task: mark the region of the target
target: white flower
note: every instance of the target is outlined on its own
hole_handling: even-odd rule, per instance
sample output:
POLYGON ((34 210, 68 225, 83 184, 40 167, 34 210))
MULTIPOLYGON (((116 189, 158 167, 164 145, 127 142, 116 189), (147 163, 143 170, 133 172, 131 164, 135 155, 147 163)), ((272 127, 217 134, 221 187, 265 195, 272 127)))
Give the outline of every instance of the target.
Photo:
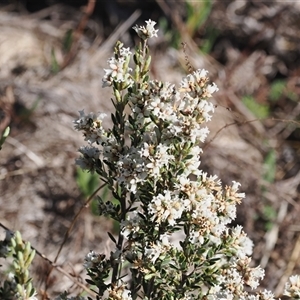
POLYGON ((170 236, 169 235, 165 233, 166 234, 161 235, 160 238, 161 241, 163 246, 168 247, 170 246, 170 239, 169 241, 170 236))
MULTIPOLYGON (((236 216, 236 206, 246 194, 238 192, 240 183, 233 181, 232 185, 223 187, 217 176, 209 175, 199 169, 202 150, 199 145, 204 142, 209 132, 205 123, 211 120, 215 106, 207 100, 219 89, 215 83, 210 83, 207 70, 199 69, 183 78, 179 90, 171 83, 146 79, 144 70, 149 68, 147 63, 142 59, 148 56, 146 39, 158 36, 154 21, 148 20, 145 25, 132 27, 144 41, 136 52, 135 62, 139 67, 145 63, 143 70, 136 69, 133 76, 129 67, 131 51, 118 43, 113 57, 109 59, 103 82, 104 86, 113 86, 114 104, 117 111, 112 117, 113 129, 105 130, 102 125, 102 115, 80 113, 80 118, 74 122, 76 130, 82 130, 89 144, 97 143, 98 147, 87 147, 79 149, 83 156, 76 161, 82 167, 91 171, 97 171, 113 193, 122 196, 121 206, 108 202, 99 202, 100 213, 114 218, 116 212, 120 213, 120 230, 126 242, 104 261, 105 257, 92 251, 85 258, 85 268, 97 267, 99 274, 109 261, 116 263, 127 260, 138 272, 138 277, 145 275, 146 283, 151 278, 152 284, 162 283, 170 293, 175 286, 169 285, 167 279, 171 278, 171 283, 181 279, 181 267, 190 273, 189 285, 197 286, 193 292, 189 291, 185 294, 185 286, 176 297, 187 300, 199 298, 199 293, 209 300, 273 300, 273 294, 266 291, 249 296, 244 287, 257 288, 260 280, 264 277, 264 270, 259 267, 249 268, 253 245, 241 226, 233 228, 228 226, 236 216), (157 265, 173 265, 172 270, 161 273, 157 265), (172 243, 172 238, 176 238, 177 249, 172 243), (183 250, 184 243, 191 243, 183 250), (200 282, 192 282, 196 277, 200 282)), ((115 278, 113 283, 109 284, 103 299, 129 300, 143 294, 142 288, 132 296, 125 283, 115 278)), ((296 295, 300 288, 300 278, 292 276, 286 287, 286 295, 296 295)), ((122 266, 118 275, 122 277, 127 271, 127 263, 122 266)))
POLYGON ((299 275, 296 275, 289 277, 289 283, 288 281, 285 285, 284 295, 294 298, 300 298, 300 277, 299 275))
POLYGON ((212 103, 205 100, 201 100, 197 106, 197 110, 201 113, 203 117, 206 122, 210 121, 212 117, 213 116, 208 113, 212 112, 213 114, 214 110, 214 105, 212 103))
POLYGON ((75 162, 78 166, 80 166, 83 170, 87 170, 93 173, 96 171, 96 166, 95 161, 99 159, 100 151, 100 150, 94 147, 90 147, 86 146, 87 147, 82 147, 78 150, 82 155, 81 157, 76 159, 75 162))
POLYGON ((116 211, 114 204, 110 201, 105 201, 99 197, 98 207, 99 213, 105 216, 109 216, 116 211))
POLYGON ((127 48, 122 47, 120 50, 120 54, 123 56, 129 56, 133 53, 131 52, 129 47, 127 48))
POLYGON ((164 234, 160 236, 160 241, 156 241, 156 243, 152 242, 145 250, 145 254, 151 261, 154 264, 158 258, 169 250, 171 246, 169 239, 169 235, 168 234, 164 234))
POLYGON ((156 220, 156 222, 160 223, 166 221, 171 225, 176 225, 176 219, 180 218, 183 212, 189 204, 189 200, 181 199, 176 195, 169 190, 165 190, 164 194, 159 194, 153 198, 151 202, 148 207, 149 211, 152 215, 152 220, 156 220))
POLYGON ((158 30, 155 30, 154 27, 156 23, 156 22, 149 19, 150 20, 146 21, 146 27, 144 26, 139 26, 137 25, 132 28, 137 32, 137 33, 139 37, 145 40, 149 39, 147 38, 157 37, 157 34, 158 30))
POLYGON ((150 156, 149 154, 148 158, 149 162, 146 165, 151 176, 159 177, 161 168, 168 165, 171 160, 175 159, 173 155, 168 154, 169 146, 163 145, 164 144, 159 144, 153 152, 156 152, 150 156))
POLYGON ((122 184, 125 184, 127 190, 133 193, 136 193, 138 183, 143 183, 147 177, 147 173, 145 170, 145 164, 143 158, 141 158, 140 153, 136 148, 133 147, 129 149, 128 153, 119 156, 119 159, 116 164, 118 171, 118 176, 117 181, 122 184))
POLYGON ((201 128, 197 126, 197 127, 192 129, 191 132, 190 137, 191 135, 191 140, 194 144, 197 141, 204 142, 206 138, 209 133, 209 131, 208 127, 205 127, 201 128))
POLYGON ((84 261, 85 261, 83 265, 86 268, 84 269, 89 269, 93 267, 104 259, 104 255, 99 254, 93 251, 90 251, 86 256, 84 261))
POLYGON ((126 238, 129 238, 129 234, 133 234, 133 238, 137 232, 138 232, 140 228, 140 224, 141 218, 136 211, 134 211, 132 216, 128 215, 127 220, 121 222, 121 231, 122 235, 126 238))
POLYGON ((85 298, 81 296, 69 297, 65 298, 65 296, 63 295, 61 295, 57 297, 56 296, 55 300, 60 300, 64 299, 71 300, 85 300, 85 298))
POLYGON ((103 84, 102 87, 104 87, 111 86, 113 82, 122 83, 123 83, 128 87, 132 85, 133 81, 129 73, 133 70, 127 66, 130 59, 131 53, 129 48, 120 47, 119 50, 119 57, 112 57, 108 59, 108 61, 109 69, 104 69, 105 74, 103 79, 102 80, 103 84))
POLYGON ((241 275, 235 268, 231 268, 231 269, 226 270, 225 283, 224 281, 225 288, 226 286, 225 290, 233 291, 241 289, 244 283, 243 279, 241 275))
POLYGON ((208 73, 208 71, 204 69, 199 69, 197 70, 193 73, 193 74, 198 82, 199 81, 201 80, 201 79, 206 77, 208 73))
POLYGON ((238 190, 240 185, 242 185, 238 182, 234 181, 232 181, 233 183, 232 188, 235 192, 236 191, 238 190))
POLYGON ((189 235, 189 240, 192 244, 196 244, 194 243, 200 242, 201 245, 204 241, 204 238, 199 235, 201 234, 197 231, 191 231, 189 235))
POLYGON ((265 271, 259 266, 258 266, 254 268, 250 268, 248 272, 247 273, 248 277, 247 279, 247 283, 252 289, 256 289, 259 285, 259 280, 261 280, 263 279, 265 275, 265 271))
POLYGON ((264 290, 264 291, 258 293, 260 297, 258 298, 261 300, 275 300, 274 295, 271 291, 264 290))
POLYGON ((241 299, 239 300, 260 300, 259 296, 257 295, 248 295, 248 293, 247 293, 239 298, 241 299))
POLYGON ((151 262, 154 264, 161 254, 162 250, 162 246, 160 242, 157 242, 157 244, 153 244, 145 249, 145 254, 149 259, 150 257, 151 262))
POLYGON ((105 130, 102 125, 103 120, 106 116, 106 114, 104 113, 100 113, 97 115, 93 113, 85 114, 84 110, 80 110, 82 111, 79 111, 80 115, 81 116, 77 119, 73 121, 75 129, 79 131, 83 131, 84 132, 85 140, 89 142, 91 144, 95 142, 100 145, 106 138, 107 134, 105 130))
POLYGON ((250 255, 252 254, 253 246, 253 242, 248 238, 246 233, 243 231, 243 227, 241 225, 237 225, 236 227, 231 230, 231 233, 230 238, 232 241, 232 247, 238 252, 236 253, 239 258, 245 258, 246 255, 250 255))
POLYGON ((104 113, 100 113, 97 115, 93 113, 92 112, 86 115, 83 109, 82 111, 79 111, 80 117, 77 119, 73 121, 75 129, 78 130, 85 130, 91 128, 89 127, 100 128, 103 120, 107 115, 104 113))
POLYGON ((150 18, 148 21, 146 21, 147 26, 146 27, 147 31, 152 33, 153 36, 157 36, 157 34, 155 34, 159 31, 157 30, 155 30, 154 27, 156 23, 156 22, 151 20, 150 18))
POLYGON ((127 78, 128 80, 128 75, 126 74, 124 69, 125 61, 124 57, 120 57, 119 60, 113 57, 108 60, 108 62, 110 69, 104 69, 105 74, 103 80, 103 87, 110 86, 111 86, 113 81, 118 82, 118 83, 125 82, 127 78))
POLYGON ((234 298, 234 296, 231 291, 227 290, 223 290, 215 294, 213 294, 208 296, 208 300, 233 300, 234 298))
POLYGON ((107 291, 109 295, 108 299, 121 300, 132 300, 132 298, 130 290, 126 288, 126 285, 120 282, 118 284, 113 286, 109 288, 108 289, 107 291))
POLYGON ((209 84, 207 87, 207 90, 209 94, 211 94, 218 91, 219 90, 216 84, 215 83, 211 83, 213 84, 209 84))

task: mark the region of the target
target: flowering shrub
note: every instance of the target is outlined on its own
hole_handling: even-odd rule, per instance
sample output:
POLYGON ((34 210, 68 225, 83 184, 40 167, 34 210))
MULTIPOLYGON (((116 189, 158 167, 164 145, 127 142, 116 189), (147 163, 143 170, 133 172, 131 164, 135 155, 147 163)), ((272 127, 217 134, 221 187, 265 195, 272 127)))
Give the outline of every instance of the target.
MULTIPOLYGON (((79 149, 82 155, 77 161, 78 165, 89 171, 98 173, 110 190, 116 202, 106 201, 99 198, 99 213, 119 222, 120 228, 118 237, 108 234, 116 247, 109 257, 92 251, 86 256, 84 265, 91 278, 88 282, 96 286, 98 295, 103 299, 268 299, 273 299, 273 295, 270 291, 250 292, 259 286, 259 282, 264 276, 264 271, 259 267, 250 267, 252 248, 252 243, 240 225, 232 229, 228 226, 236 216, 236 207, 246 195, 238 192, 240 183, 235 182, 230 186, 222 187, 221 182, 216 176, 210 176, 199 169, 202 150, 199 145, 203 143, 209 132, 205 123, 211 120, 214 107, 208 100, 218 89, 214 83, 210 83, 207 70, 197 70, 183 78, 179 89, 170 83, 150 79, 149 70, 151 59, 147 42, 149 38, 157 36, 157 32, 154 28, 155 22, 148 20, 145 26, 133 28, 142 40, 133 55, 134 69, 130 67, 132 52, 119 41, 116 45, 113 57, 108 60, 109 68, 104 70, 103 87, 109 87, 113 89, 115 113, 110 116, 114 126, 110 129, 103 128, 104 114, 86 114, 82 110, 79 117, 74 123, 77 130, 82 131, 90 146, 79 149)), ((297 282, 298 276, 287 285, 290 295, 297 282)))
MULTIPOLYGON (((234 181, 231 186, 223 186, 217 176, 211 176, 199 169, 202 150, 200 146, 205 140, 209 132, 205 123, 211 120, 214 107, 208 100, 218 89, 216 85, 210 82, 207 70, 197 70, 183 78, 178 89, 174 84, 150 79, 149 71, 151 60, 147 40, 157 36, 157 31, 154 27, 155 22, 148 20, 145 25, 133 27, 142 40, 133 54, 119 42, 115 46, 113 57, 108 60, 109 68, 104 70, 103 87, 112 88, 115 111, 111 116, 112 128, 104 128, 103 121, 106 116, 103 112, 98 114, 81 112, 78 119, 74 121, 75 129, 82 132, 89 145, 78 149, 82 156, 75 161, 81 168, 97 174, 106 185, 115 201, 99 198, 99 213, 114 220, 120 225, 118 235, 107 233, 115 246, 109 256, 91 250, 85 258, 84 266, 90 278, 87 281, 97 293, 97 299, 121 300, 142 299, 165 300, 214 299, 270 300, 275 298, 271 291, 256 291, 265 272, 259 266, 255 267, 250 266, 253 245, 241 226, 230 227, 230 223, 236 218, 236 206, 246 196, 238 191, 240 183, 234 181), (134 67, 130 67, 133 57, 134 67)), ((290 297, 300 299, 300 276, 292 276, 286 285, 285 294, 290 297)), ((56 299, 83 299, 82 297, 70 298, 65 293, 56 299)), ((35 292, 30 285, 31 296, 35 297, 35 292)))

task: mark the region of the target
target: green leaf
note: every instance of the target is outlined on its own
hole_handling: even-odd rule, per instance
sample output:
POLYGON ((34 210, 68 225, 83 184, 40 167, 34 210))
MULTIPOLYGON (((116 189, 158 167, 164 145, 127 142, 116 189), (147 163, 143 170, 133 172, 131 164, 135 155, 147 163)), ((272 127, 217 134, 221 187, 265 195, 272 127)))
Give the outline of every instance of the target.
POLYGON ((202 53, 207 53, 207 54, 211 52, 214 44, 220 33, 219 32, 216 28, 208 26, 206 30, 206 33, 202 43, 201 48, 202 53))
POLYGON ((188 155, 183 159, 185 160, 189 160, 194 157, 194 155, 190 154, 188 155))
POLYGON ((113 235, 109 232, 107 232, 108 235, 112 241, 116 244, 117 242, 113 235))
POLYGON ((10 127, 6 127, 4 131, 1 136, 0 141, 0 151, 2 148, 2 146, 5 140, 9 134, 10 130, 10 127))
POLYGON ((88 197, 93 194, 94 190, 95 191, 99 184, 99 180, 98 175, 94 173, 93 175, 92 173, 82 170, 81 168, 77 168, 76 181, 79 188, 82 194, 86 197, 88 197))
POLYGON ((146 274, 144 278, 144 279, 148 281, 149 280, 153 278, 154 276, 155 278, 155 273, 150 273, 152 274, 146 274))
POLYGON ((263 208, 263 213, 264 217, 268 220, 273 221, 276 219, 276 214, 277 216, 276 210, 270 205, 265 205, 263 208))
POLYGON ((56 74, 60 71, 60 67, 58 62, 56 58, 55 51, 53 48, 51 51, 51 72, 55 74, 56 74))
POLYGON ((265 118, 269 116, 269 106, 267 105, 257 103, 253 97, 249 96, 244 96, 242 99, 242 101, 247 108, 258 118, 265 118))
POLYGON ((266 156, 263 164, 263 168, 264 172, 263 177, 264 180, 270 183, 273 183, 275 179, 276 171, 276 154, 274 149, 272 149, 266 156))
POLYGON ((34 250, 32 250, 29 256, 26 261, 26 266, 28 266, 28 268, 34 258, 36 253, 36 251, 34 250))
POLYGON ((283 94, 286 88, 286 81, 284 80, 275 80, 271 85, 269 94, 270 100, 275 101, 279 100, 279 99, 283 94))
POLYGON ((94 285, 95 284, 94 281, 93 281, 89 279, 85 279, 85 281, 89 284, 94 285))
POLYGON ((66 54, 67 53, 70 51, 73 41, 73 30, 71 29, 69 29, 65 34, 63 41, 63 50, 66 54))
POLYGON ((186 1, 187 15, 187 19, 186 23, 187 25, 187 29, 191 36, 193 36, 196 31, 206 22, 211 12, 212 6, 212 1, 210 0, 204 0, 202 1, 186 1))

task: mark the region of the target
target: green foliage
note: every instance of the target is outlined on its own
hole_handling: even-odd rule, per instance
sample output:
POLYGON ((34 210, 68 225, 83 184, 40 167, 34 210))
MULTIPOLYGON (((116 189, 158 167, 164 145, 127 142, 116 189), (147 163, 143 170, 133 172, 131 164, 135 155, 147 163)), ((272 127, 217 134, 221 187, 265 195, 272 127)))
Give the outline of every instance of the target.
MULTIPOLYGON (((185 4, 187 15, 185 24, 186 28, 185 29, 187 33, 193 38, 196 34, 204 25, 207 21, 211 13, 212 7, 212 0, 205 0, 203 1, 186 1, 185 4)), ((171 46, 177 49, 179 48, 184 38, 178 30, 168 28, 168 23, 166 18, 161 18, 159 22, 159 26, 164 33, 166 40, 168 40, 171 46)), ((219 34, 219 31, 213 27, 210 26, 206 26, 203 40, 201 40, 201 49, 200 49, 202 53, 208 53, 210 52, 215 41, 219 34)))
POLYGON ((206 53, 207 54, 211 52, 213 46, 215 41, 219 35, 219 31, 216 29, 212 27, 208 26, 206 29, 205 37, 204 38, 202 43, 201 48, 202 53, 206 53))
POLYGON ((70 51, 73 41, 73 30, 71 29, 69 29, 66 33, 63 40, 63 46, 62 44, 63 50, 66 54, 67 53, 70 51))
POLYGON ((3 284, 0 288, 0 299, 11 300, 22 300, 29 299, 36 294, 35 290, 32 284, 32 280, 29 274, 29 268, 35 255, 35 250, 32 249, 29 242, 23 242, 20 232, 17 231, 13 237, 8 231, 5 240, 1 242, 0 246, 2 254, 4 248, 4 258, 11 257, 13 260, 10 267, 12 276, 5 280, 3 284))
POLYGON ((269 107, 270 106, 257 103, 253 97, 251 96, 244 96, 242 99, 242 101, 247 108, 258 118, 265 118, 269 116, 269 107))
MULTIPOLYGON (((197 32, 204 26, 208 19, 211 13, 212 7, 212 0, 206 0, 204 1, 186 1, 186 6, 187 16, 186 27, 187 31, 191 37, 194 37, 197 32)), ((201 41, 201 53, 210 53, 214 43, 219 34, 219 31, 213 27, 207 25, 204 29, 204 35, 201 41)))
POLYGON ((88 197, 91 196, 98 186, 99 184, 99 177, 97 174, 85 171, 80 168, 77 168, 76 173, 76 181, 79 188, 84 197, 88 197))
POLYGON ((279 100, 281 97, 285 96, 289 99, 293 101, 297 101, 298 97, 298 95, 292 91, 291 91, 288 89, 286 80, 275 80, 271 85, 269 95, 270 100, 275 102, 279 100))
POLYGON ((6 127, 2 134, 1 133, 0 142, 0 151, 2 148, 2 146, 8 136, 10 131, 10 127, 6 127))
POLYGON ((263 217, 265 221, 265 229, 266 231, 270 231, 272 228, 277 214, 275 209, 270 205, 264 205, 263 210, 263 217))
POLYGON ((60 67, 56 57, 55 51, 53 48, 51 51, 51 72, 55 74, 56 74, 60 71, 60 67))
POLYGON ((168 27, 168 22, 166 18, 160 18, 159 23, 159 27, 160 27, 164 34, 164 38, 167 40, 171 47, 178 49, 179 48, 182 41, 181 38, 180 33, 177 31, 179 30, 171 29, 168 27))
POLYGON ((275 179, 276 169, 276 153, 274 149, 272 149, 266 156, 263 165, 263 179, 269 183, 273 183, 275 179))
MULTIPOLYGON (((263 168, 263 178, 264 182, 269 183, 273 183, 275 179, 276 173, 276 153, 274 149, 271 149, 264 159, 263 168)), ((265 230, 268 231, 273 227, 273 224, 276 216, 276 212, 274 208, 270 205, 266 204, 264 204, 262 213, 263 215, 263 219, 265 223, 265 230)), ((268 189, 267 185, 263 184, 265 185, 262 185, 262 194, 264 195, 268 189)))
MULTIPOLYGON (((74 38, 72 29, 71 29, 67 31, 64 36, 61 47, 63 52, 64 53, 66 54, 70 52, 73 42, 74 38)), ((61 68, 61 67, 57 59, 57 58, 54 47, 51 50, 51 60, 50 67, 51 71, 54 75, 60 72, 61 68)))
MULTIPOLYGON (((76 181, 79 188, 84 197, 87 198, 91 196, 97 188, 99 185, 100 180, 98 175, 94 173, 88 172, 79 168, 77 168, 76 173, 76 181)), ((98 202, 95 198, 91 203, 90 207, 92 212, 94 215, 98 215, 98 202)), ((104 189, 103 193, 106 197, 107 193, 107 189, 104 189)))
POLYGON ((273 82, 270 87, 269 97, 271 101, 276 101, 280 99, 284 93, 284 92, 286 88, 286 81, 284 80, 277 80, 273 82))
POLYGON ((205 0, 203 1, 186 1, 187 20, 186 23, 187 30, 192 37, 196 31, 206 22, 211 12, 212 6, 212 1, 210 0, 205 0))

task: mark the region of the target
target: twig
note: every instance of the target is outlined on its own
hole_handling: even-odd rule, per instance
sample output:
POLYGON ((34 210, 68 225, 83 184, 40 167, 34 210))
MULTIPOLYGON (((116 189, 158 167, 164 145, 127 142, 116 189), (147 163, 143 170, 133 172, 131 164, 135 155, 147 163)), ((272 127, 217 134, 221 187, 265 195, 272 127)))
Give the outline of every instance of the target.
POLYGON ((280 281, 275 290, 275 295, 283 294, 282 293, 284 286, 288 279, 291 275, 296 264, 299 260, 300 248, 300 235, 299 235, 296 242, 292 253, 288 264, 285 272, 281 278, 280 281))
MULTIPOLYGON (((231 92, 227 92, 224 94, 228 97, 227 98, 234 106, 239 112, 239 113, 243 115, 246 120, 249 121, 255 117, 253 113, 245 107, 245 106, 235 94, 235 93, 231 92)), ((252 125, 256 131, 261 135, 265 135, 265 129, 261 122, 256 122, 252 125)), ((262 121, 262 119, 256 119, 256 121, 262 121)))
MULTIPOLYGON (((71 224, 66 232, 64 236, 64 239, 58 251, 54 260, 53 264, 57 264, 56 263, 63 248, 70 234, 70 233, 74 226, 78 218, 81 213, 88 205, 95 196, 106 184, 105 182, 104 184, 99 187, 85 202, 75 216, 72 221, 71 224)), ((54 267, 53 266, 51 263, 52 267, 47 275, 45 293, 47 290, 47 283, 52 272, 54 267)))
POLYGON ((7 170, 3 170, 3 171, 0 175, 0 180, 2 180, 9 177, 14 176, 23 175, 30 172, 37 170, 35 169, 16 169, 18 170, 10 171, 8 172, 7 170))
POLYGON ((237 121, 230 123, 226 124, 218 130, 212 138, 204 145, 203 150, 207 148, 216 138, 220 133, 222 131, 226 128, 235 125, 242 125, 254 122, 261 121, 265 121, 269 120, 278 121, 286 123, 290 123, 299 125, 300 127, 300 122, 298 121, 286 119, 271 118, 261 119, 257 119, 259 118, 251 120, 241 122, 237 121))
POLYGON ((77 53, 80 38, 82 37, 83 33, 88 21, 94 10, 95 6, 97 0, 89 0, 87 5, 85 8, 84 13, 75 32, 74 33, 74 39, 72 43, 71 48, 67 55, 66 55, 62 64, 59 68, 63 69, 70 64, 70 63, 75 57, 77 53))
POLYGON ((275 246, 278 239, 279 227, 283 220, 286 215, 287 211, 288 203, 285 201, 283 201, 280 206, 277 217, 276 222, 273 226, 272 229, 265 234, 265 240, 266 240, 264 252, 263 256, 260 262, 260 267, 265 268, 267 266, 271 253, 275 246))
POLYGON ((218 130, 212 138, 203 146, 203 150, 207 148, 216 138, 221 132, 222 131, 226 128, 234 125, 250 123, 251 122, 257 121, 257 119, 254 120, 241 122, 234 122, 226 124, 218 130))
POLYGON ((63 247, 67 240, 71 231, 73 228, 78 218, 81 213, 88 205, 95 196, 106 184, 105 182, 104 184, 99 187, 85 202, 81 207, 79 211, 77 213, 73 219, 71 224, 70 226, 65 234, 64 239, 54 260, 54 262, 57 262, 57 260, 63 247))
POLYGON ((36 164, 40 168, 44 166, 45 164, 43 159, 37 155, 23 144, 21 143, 17 140, 10 136, 8 136, 6 140, 7 143, 11 145, 12 145, 23 153, 36 164))

